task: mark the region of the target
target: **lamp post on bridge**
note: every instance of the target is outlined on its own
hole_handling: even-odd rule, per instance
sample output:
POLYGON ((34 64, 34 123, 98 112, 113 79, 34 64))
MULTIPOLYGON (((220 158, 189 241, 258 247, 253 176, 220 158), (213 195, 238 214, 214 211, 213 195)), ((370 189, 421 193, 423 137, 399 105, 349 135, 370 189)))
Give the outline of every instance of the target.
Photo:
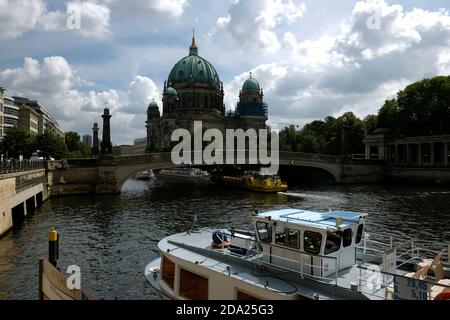
POLYGON ((99 129, 98 124, 99 123, 95 122, 93 128, 92 127, 93 133, 93 145, 91 151, 91 155, 93 158, 98 157, 100 152, 99 147, 99 129))
POLYGON ((103 121, 103 130, 102 135, 101 150, 101 154, 104 155, 111 155, 112 153, 111 133, 110 130, 110 120, 112 116, 110 114, 110 110, 107 108, 104 109, 104 114, 102 115, 103 121))

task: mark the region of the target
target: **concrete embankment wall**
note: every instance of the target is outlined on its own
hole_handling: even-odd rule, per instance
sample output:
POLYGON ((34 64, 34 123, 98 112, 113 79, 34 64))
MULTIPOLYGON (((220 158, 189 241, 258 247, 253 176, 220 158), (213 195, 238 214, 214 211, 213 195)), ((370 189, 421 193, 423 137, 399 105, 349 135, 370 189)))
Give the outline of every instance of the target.
POLYGON ((61 169, 53 171, 52 176, 52 196, 62 196, 84 194, 116 193, 115 167, 108 166, 90 167, 78 167, 74 166, 69 169, 71 170, 61 169))
POLYGON ((45 201, 49 198, 49 194, 47 186, 48 178, 44 169, 39 170, 29 171, 25 173, 14 173, 2 175, 0 178, 0 236, 7 232, 13 225, 15 221, 24 218, 26 215, 31 213, 45 201))
POLYGON ((450 185, 450 169, 446 168, 404 168, 399 167, 395 168, 385 168, 386 179, 391 181, 402 182, 425 183, 429 184, 442 185, 450 185))
POLYGON ((373 183, 382 182, 385 177, 385 172, 383 166, 379 165, 354 164, 353 164, 344 164, 342 168, 342 177, 340 182, 344 184, 354 184, 373 183))

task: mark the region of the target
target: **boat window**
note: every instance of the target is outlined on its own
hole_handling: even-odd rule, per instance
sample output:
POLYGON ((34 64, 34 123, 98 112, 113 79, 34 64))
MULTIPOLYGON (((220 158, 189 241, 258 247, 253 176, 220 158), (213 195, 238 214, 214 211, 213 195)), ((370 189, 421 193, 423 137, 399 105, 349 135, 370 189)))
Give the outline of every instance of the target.
POLYGON ((319 254, 320 252, 322 239, 322 235, 320 233, 309 231, 305 231, 304 234, 304 251, 311 254, 319 254))
POLYGON ((174 288, 175 268, 175 263, 173 262, 165 256, 163 258, 163 263, 162 278, 165 283, 173 290, 174 288))
POLYGON ((361 223, 358 227, 357 232, 355 243, 358 244, 361 242, 363 234, 364 229, 364 225, 362 224, 361 223))
POLYGON ((343 231, 343 246, 344 248, 350 246, 352 243, 352 232, 351 228, 349 228, 343 231))
POLYGON ((342 236, 342 232, 338 231, 336 232, 327 232, 327 237, 326 241, 324 254, 326 255, 339 251, 339 250, 341 246, 342 236))
POLYGON ((183 298, 195 300, 208 300, 208 279, 188 271, 180 268, 180 294, 183 298))
POLYGON ((260 300, 260 299, 252 295, 246 293, 239 290, 237 290, 237 300, 260 300))
POLYGON ((261 223, 260 221, 256 223, 257 233, 258 231, 258 237, 261 242, 271 243, 271 233, 270 228, 268 223, 262 222, 261 223))
POLYGON ((286 245, 292 248, 300 249, 300 233, 298 230, 286 229, 286 234, 287 238, 286 241, 286 245))
POLYGON ((278 244, 282 245, 286 245, 286 238, 285 229, 281 227, 277 226, 276 228, 275 243, 278 244))

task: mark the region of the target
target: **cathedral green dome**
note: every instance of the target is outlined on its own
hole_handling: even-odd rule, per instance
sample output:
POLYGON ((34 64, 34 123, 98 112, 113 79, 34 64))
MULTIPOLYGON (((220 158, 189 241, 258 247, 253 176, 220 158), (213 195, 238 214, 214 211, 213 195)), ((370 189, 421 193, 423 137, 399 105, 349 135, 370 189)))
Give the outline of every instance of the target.
POLYGON ((221 83, 218 75, 214 67, 207 60, 203 58, 198 55, 198 49, 195 43, 195 39, 194 37, 190 49, 190 54, 182 59, 177 63, 175 65, 169 75, 168 81, 169 85, 177 83, 191 82, 195 82, 206 83, 211 85, 219 89, 221 88, 221 83))
POLYGON ((250 78, 245 81, 242 88, 244 90, 260 90, 260 86, 258 81, 250 76, 250 78))
POLYGON ((164 95, 172 96, 176 96, 178 95, 176 90, 172 87, 169 87, 165 90, 164 95))
POLYGON ((159 110, 159 108, 156 102, 155 101, 154 99, 152 102, 151 101, 148 107, 149 109, 152 108, 158 108, 159 110))

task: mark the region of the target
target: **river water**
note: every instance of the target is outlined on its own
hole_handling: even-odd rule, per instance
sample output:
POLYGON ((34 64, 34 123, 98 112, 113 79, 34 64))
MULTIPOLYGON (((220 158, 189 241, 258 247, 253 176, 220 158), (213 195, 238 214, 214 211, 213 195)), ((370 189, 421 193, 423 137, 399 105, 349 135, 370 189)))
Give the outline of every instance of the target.
POLYGON ((450 242, 450 189, 426 187, 386 186, 378 185, 309 187, 303 186, 291 186, 290 191, 304 194, 303 198, 288 197, 283 195, 270 195, 230 190, 210 185, 199 185, 157 179, 150 181, 130 180, 124 187, 121 194, 101 196, 91 195, 51 199, 0 240, 0 299, 38 299, 38 259, 48 255, 47 231, 52 226, 56 226, 60 234, 60 255, 59 266, 64 268, 74 264, 80 266, 82 274, 82 286, 100 299, 156 299, 156 295, 144 278, 145 264, 158 256, 157 244, 160 239, 170 234, 187 230, 196 213, 199 226, 225 228, 232 226, 241 228, 249 227, 251 215, 254 210, 292 207, 325 211, 332 209, 354 210, 368 213, 368 232, 392 234, 397 238, 420 238, 450 242))

